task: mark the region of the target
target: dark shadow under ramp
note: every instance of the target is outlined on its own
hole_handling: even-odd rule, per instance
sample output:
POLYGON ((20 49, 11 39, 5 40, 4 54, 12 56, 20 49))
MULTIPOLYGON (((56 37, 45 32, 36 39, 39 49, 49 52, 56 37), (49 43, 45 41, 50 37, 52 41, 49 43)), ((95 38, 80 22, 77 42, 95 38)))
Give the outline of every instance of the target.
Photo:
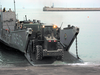
POLYGON ((35 59, 35 55, 33 55, 33 60, 31 62, 30 59, 29 54, 25 54, 25 56, 31 64, 31 65, 36 66, 40 65, 38 66, 46 65, 67 65, 69 63, 82 63, 84 62, 80 59, 77 59, 73 54, 67 51, 65 51, 64 54, 64 60, 63 61, 59 60, 57 60, 53 57, 44 57, 42 60, 38 61, 35 59))

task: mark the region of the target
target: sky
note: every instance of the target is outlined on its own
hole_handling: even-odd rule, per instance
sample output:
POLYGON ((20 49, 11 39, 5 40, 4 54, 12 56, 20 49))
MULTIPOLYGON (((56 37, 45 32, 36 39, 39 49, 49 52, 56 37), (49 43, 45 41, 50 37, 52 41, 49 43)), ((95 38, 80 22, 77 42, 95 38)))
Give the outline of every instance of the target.
MULTIPOLYGON (((45 6, 52 6, 53 2, 54 3, 54 7, 100 7, 100 0, 15 0, 16 4, 16 8, 25 8, 23 9, 28 8, 43 8, 45 6)), ((0 6, 1 4, 3 8, 4 7, 9 8, 7 7, 12 8, 14 7, 14 0, 0 0, 0 6)))

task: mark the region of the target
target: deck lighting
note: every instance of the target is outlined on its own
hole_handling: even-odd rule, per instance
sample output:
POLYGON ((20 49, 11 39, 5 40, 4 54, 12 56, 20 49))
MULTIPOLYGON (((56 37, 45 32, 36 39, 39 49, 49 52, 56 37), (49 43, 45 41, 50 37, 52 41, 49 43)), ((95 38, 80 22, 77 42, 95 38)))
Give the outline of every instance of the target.
POLYGON ((57 25, 53 25, 53 28, 57 28, 57 25))
POLYGON ((43 28, 45 28, 44 24, 42 27, 43 28))

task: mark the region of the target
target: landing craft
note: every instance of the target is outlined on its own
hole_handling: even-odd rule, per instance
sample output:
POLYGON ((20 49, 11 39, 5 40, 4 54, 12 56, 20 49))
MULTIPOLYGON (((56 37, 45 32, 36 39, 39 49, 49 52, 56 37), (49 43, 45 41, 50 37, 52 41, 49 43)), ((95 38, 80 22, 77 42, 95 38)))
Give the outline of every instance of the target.
POLYGON ((75 57, 74 55, 69 52, 69 49, 74 40, 79 32, 79 28, 72 26, 69 25, 68 27, 62 29, 58 27, 58 26, 54 24, 50 24, 48 25, 44 23, 42 23, 38 20, 28 21, 20 21, 16 20, 16 17, 15 12, 4 12, 0 11, 0 41, 9 46, 13 48, 17 49, 22 52, 26 54, 25 55, 29 62, 33 65, 35 64, 33 63, 39 63, 39 64, 47 62, 47 60, 45 61, 44 57, 51 57, 54 59, 52 60, 51 60, 49 64, 50 64, 57 60, 68 62, 70 59, 73 62, 81 62, 79 58, 75 57))

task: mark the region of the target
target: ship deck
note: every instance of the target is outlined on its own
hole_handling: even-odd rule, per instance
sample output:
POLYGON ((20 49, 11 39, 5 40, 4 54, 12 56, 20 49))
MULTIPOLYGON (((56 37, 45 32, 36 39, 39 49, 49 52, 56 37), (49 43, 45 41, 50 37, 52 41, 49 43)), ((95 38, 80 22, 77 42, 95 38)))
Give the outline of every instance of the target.
POLYGON ((43 11, 100 11, 100 8, 53 8, 49 7, 45 7, 44 6, 43 11))

